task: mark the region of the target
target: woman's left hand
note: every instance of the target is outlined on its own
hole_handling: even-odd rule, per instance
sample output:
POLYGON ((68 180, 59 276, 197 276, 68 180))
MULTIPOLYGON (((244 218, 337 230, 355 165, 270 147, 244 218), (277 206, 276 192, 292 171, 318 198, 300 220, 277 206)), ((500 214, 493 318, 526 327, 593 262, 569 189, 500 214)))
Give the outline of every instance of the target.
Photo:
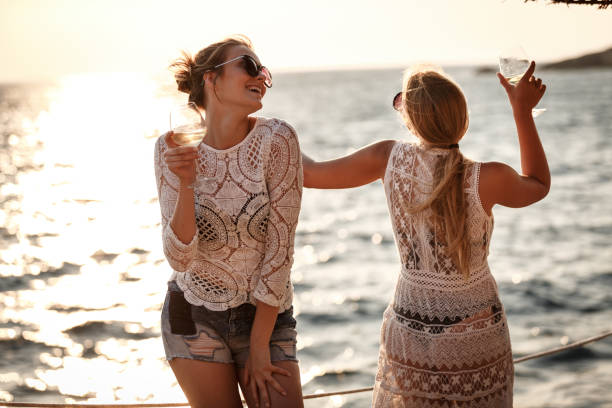
POLYGON ((519 112, 528 112, 531 116, 531 109, 535 107, 546 91, 546 85, 543 84, 541 79, 533 76, 536 65, 534 61, 532 61, 520 80, 514 87, 501 73, 496 73, 501 84, 506 90, 512 109, 519 112))
POLYGON ((251 346, 248 359, 246 363, 245 372, 245 385, 248 387, 256 402, 258 408, 261 400, 266 408, 270 406, 270 400, 267 388, 266 383, 270 383, 271 386, 282 395, 285 396, 286 392, 271 374, 278 374, 286 376, 292 376, 288 371, 276 366, 271 363, 269 345, 255 348, 251 346))

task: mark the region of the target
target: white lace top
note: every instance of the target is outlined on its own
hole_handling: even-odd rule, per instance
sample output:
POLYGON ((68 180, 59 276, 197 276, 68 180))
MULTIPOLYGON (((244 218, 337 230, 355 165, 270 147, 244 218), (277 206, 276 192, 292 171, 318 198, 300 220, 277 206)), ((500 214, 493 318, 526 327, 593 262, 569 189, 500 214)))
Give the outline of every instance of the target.
POLYGON ((467 218, 472 245, 468 279, 464 278, 447 254, 443 237, 439 236, 431 219, 431 210, 425 210, 411 215, 406 209, 425 200, 432 188, 433 176, 437 161, 449 151, 442 149, 428 149, 421 145, 408 143, 396 143, 391 152, 384 179, 384 186, 396 241, 402 265, 392 302, 385 312, 381 332, 381 343, 373 406, 378 407, 422 407, 455 406, 448 401, 456 401, 461 407, 512 407, 513 369, 509 335, 505 314, 499 297, 496 283, 489 269, 487 259, 494 218, 487 215, 482 207, 478 192, 480 164, 466 160, 464 188, 467 205, 467 218))
POLYGON ((176 203, 179 180, 165 165, 162 154, 167 148, 163 135, 158 139, 155 148, 155 170, 162 220, 164 253, 174 271, 170 279, 176 281, 189 303, 218 311, 235 307, 247 302, 254 304, 256 299, 270 305, 279 307, 279 313, 290 307, 292 303, 293 288, 290 279, 294 248, 294 237, 300 209, 303 180, 301 157, 297 136, 293 128, 285 122, 277 119, 257 118, 255 126, 240 143, 226 150, 216 150, 203 143, 199 144, 198 172, 201 178, 195 184, 195 212, 197 233, 189 244, 184 244, 177 238, 170 225, 176 203))

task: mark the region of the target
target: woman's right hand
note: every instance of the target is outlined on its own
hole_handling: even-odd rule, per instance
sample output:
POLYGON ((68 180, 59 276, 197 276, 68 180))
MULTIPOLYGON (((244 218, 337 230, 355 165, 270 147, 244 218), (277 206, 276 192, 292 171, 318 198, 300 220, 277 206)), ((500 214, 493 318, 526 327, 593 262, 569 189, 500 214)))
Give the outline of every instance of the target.
POLYGON ((529 67, 522 77, 520 81, 514 86, 508 82, 508 80, 500 73, 496 73, 499 79, 501 84, 505 89, 512 107, 516 111, 525 111, 531 113, 531 109, 535 107, 545 93, 546 85, 542 84, 542 80, 533 76, 535 69, 535 62, 532 61, 529 67))
POLYGON ((172 138, 173 131, 168 131, 165 137, 165 141, 168 147, 168 148, 164 154, 164 159, 170 171, 176 175, 180 180, 181 184, 190 185, 195 181, 196 173, 196 165, 195 160, 198 155, 198 149, 194 146, 181 146, 175 143, 172 138))

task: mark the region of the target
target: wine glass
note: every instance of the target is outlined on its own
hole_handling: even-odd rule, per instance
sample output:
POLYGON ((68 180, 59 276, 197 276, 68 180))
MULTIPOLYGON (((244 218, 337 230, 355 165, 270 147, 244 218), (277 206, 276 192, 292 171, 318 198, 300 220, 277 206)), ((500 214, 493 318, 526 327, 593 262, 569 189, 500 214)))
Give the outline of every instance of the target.
MULTIPOLYGON (((206 127, 205 122, 198 108, 192 101, 186 104, 174 107, 170 112, 170 128, 173 130, 172 139, 176 144, 183 146, 198 146, 202 141, 206 134, 206 127)), ((205 164, 202 162, 196 166, 196 178, 192 187, 196 186, 200 189, 208 189, 208 187, 214 179, 214 177, 208 177, 202 172, 206 169, 200 167, 205 164)))
MULTIPOLYGON (((500 72, 508 81, 511 85, 516 85, 520 80, 529 67, 530 61, 524 49, 520 46, 516 45, 516 46, 509 47, 501 51, 499 57, 499 62, 500 72)), ((538 116, 546 110, 545 108, 535 108, 531 110, 534 118, 538 116)))
POLYGON ((203 139, 206 133, 206 128, 204 120, 197 107, 192 101, 188 103, 174 107, 170 112, 170 127, 173 131, 172 140, 177 144, 183 146, 197 146, 203 139))

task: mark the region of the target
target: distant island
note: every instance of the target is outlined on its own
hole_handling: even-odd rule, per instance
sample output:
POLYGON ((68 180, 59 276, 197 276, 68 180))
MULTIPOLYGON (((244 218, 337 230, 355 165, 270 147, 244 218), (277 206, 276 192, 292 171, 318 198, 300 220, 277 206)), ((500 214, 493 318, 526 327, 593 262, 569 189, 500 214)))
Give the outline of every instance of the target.
POLYGON ((612 47, 610 49, 600 52, 584 55, 576 58, 568 59, 558 62, 546 64, 542 67, 548 69, 575 69, 601 67, 612 67, 612 47))
MULTIPOLYGON (((552 63, 541 64, 540 67, 544 69, 574 69, 597 68, 612 68, 612 48, 599 52, 588 54, 578 57, 564 60, 552 63)), ((477 67, 476 71, 478 74, 489 73, 498 71, 498 67, 487 66, 477 67)))

